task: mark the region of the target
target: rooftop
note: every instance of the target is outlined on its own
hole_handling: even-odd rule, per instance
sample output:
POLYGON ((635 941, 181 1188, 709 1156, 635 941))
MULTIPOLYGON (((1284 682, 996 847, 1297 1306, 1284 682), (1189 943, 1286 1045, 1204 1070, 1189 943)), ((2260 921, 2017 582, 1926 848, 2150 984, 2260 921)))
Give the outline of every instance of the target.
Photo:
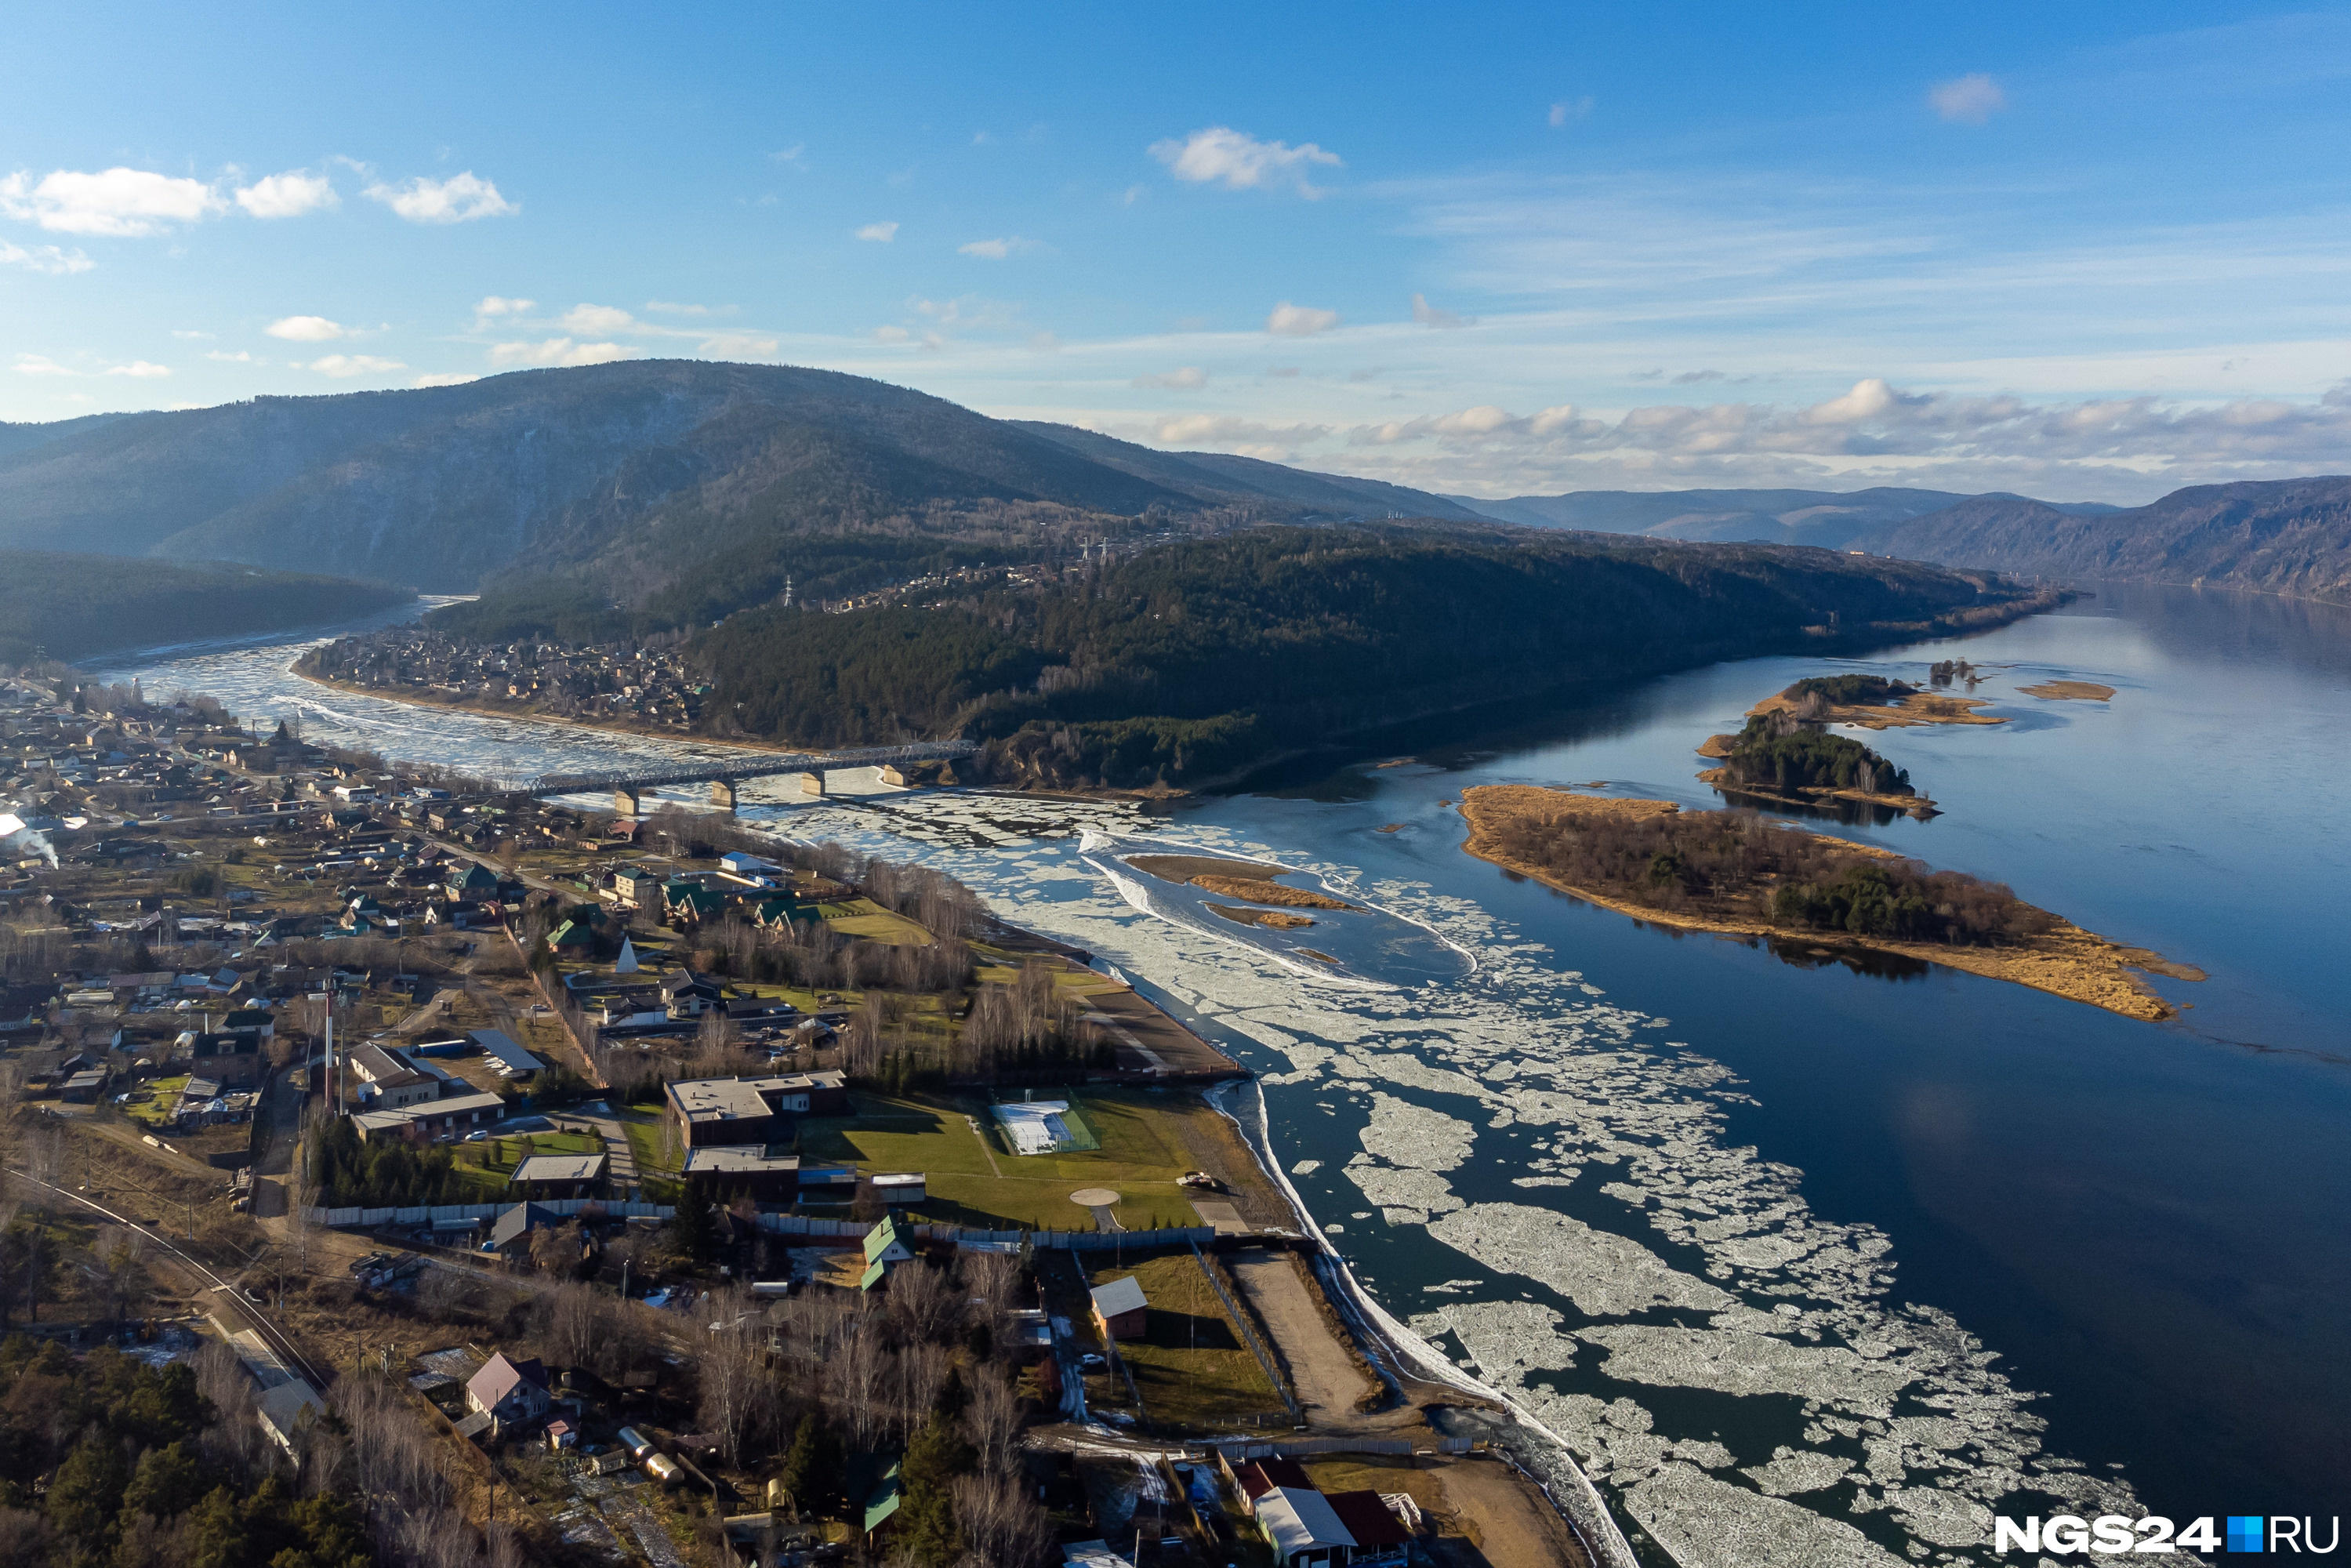
POLYGON ((524 1160, 512 1174, 511 1182, 523 1183, 548 1181, 586 1181, 601 1178, 607 1158, 605 1153, 589 1155, 534 1155, 524 1160))

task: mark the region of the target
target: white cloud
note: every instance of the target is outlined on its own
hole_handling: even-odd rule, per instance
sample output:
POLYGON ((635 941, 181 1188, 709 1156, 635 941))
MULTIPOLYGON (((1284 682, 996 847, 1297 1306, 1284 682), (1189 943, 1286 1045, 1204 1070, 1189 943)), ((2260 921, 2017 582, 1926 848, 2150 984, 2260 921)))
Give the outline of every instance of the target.
POLYGON ((1185 366, 1169 372, 1135 377, 1132 384, 1138 388, 1158 388, 1178 390, 1196 390, 1205 386, 1209 379, 1207 371, 1197 367, 1185 366))
POLYGON ((855 236, 858 240, 883 243, 891 243, 901 225, 897 221, 885 221, 868 224, 855 231, 855 236))
POLYGON ((134 361, 109 367, 102 373, 141 379, 154 379, 167 377, 172 373, 171 368, 141 360, 134 361))
POLYGON ((488 319, 524 314, 536 308, 537 302, 529 298, 492 296, 484 297, 475 308, 478 317, 488 319))
POLYGON ((538 343, 520 341, 494 344, 489 352, 493 366, 580 366, 604 363, 631 357, 638 350, 611 342, 579 343, 568 337, 555 337, 538 343))
POLYGON ((333 320, 315 315, 296 315, 278 319, 264 329, 266 335, 289 341, 329 341, 350 335, 348 329, 333 320))
POLYGON ((776 338, 737 333, 715 336, 700 342, 697 351, 705 357, 726 360, 749 360, 772 358, 778 352, 778 343, 776 338))
POLYGON ((232 352, 221 350, 211 350, 204 355, 207 360, 223 362, 244 363, 266 362, 256 361, 249 351, 242 350, 232 352))
POLYGON ((1139 183, 1127 187, 1122 197, 1122 204, 1131 206, 1143 198, 1147 193, 1147 187, 1139 183))
POLYGON ((209 340, 214 339, 217 334, 195 329, 172 329, 171 336, 176 339, 185 340, 209 340))
POLYGON ((81 373, 57 362, 47 356, 20 352, 16 355, 13 368, 17 373, 34 376, 72 376, 81 373))
POLYGON ((1476 318, 1464 316, 1430 305, 1423 294, 1416 293, 1412 298, 1412 315, 1416 323, 1435 329, 1458 329, 1475 324, 1476 318))
POLYGON ((519 213, 519 205, 507 201, 493 183, 467 171, 440 182, 419 175, 397 186, 379 182, 365 188, 364 194, 389 206, 398 215, 411 222, 444 225, 519 213))
POLYGON ((377 356, 332 354, 309 362, 306 368, 334 378, 340 379, 361 375, 384 373, 407 368, 403 361, 377 356))
POLYGON ((0 180, 0 213, 55 232, 120 237, 141 237, 162 233, 177 224, 195 222, 225 212, 227 204, 213 186, 192 178, 173 177, 122 166, 97 172, 55 171, 35 183, 22 171, 0 180))
POLYGON ((1984 123, 1991 114, 2008 107, 2004 90, 1986 73, 1971 73, 1932 87, 1928 98, 1943 120, 1977 124, 1984 123))
POLYGON ((1547 117, 1549 124, 1554 128, 1562 128, 1573 120, 1579 120, 1589 116, 1595 103, 1593 97, 1586 95, 1574 99, 1557 101, 1551 105, 1547 117))
POLYGON ((31 270, 56 276, 73 274, 91 270, 95 264, 78 249, 68 251, 51 244, 28 247, 0 241, 0 265, 25 267, 31 270))
POLYGON ((872 335, 877 341, 887 343, 900 343, 909 340, 911 333, 904 329, 893 325, 884 325, 874 329, 872 335))
POLYGON ((1270 313, 1265 325, 1266 331, 1278 335, 1304 337, 1317 334, 1336 326, 1341 319, 1336 311, 1298 306, 1284 299, 1270 313))
POLYGON ((959 254, 988 259, 1004 259, 1012 255, 1031 253, 1046 248, 1040 242, 1017 235, 968 242, 957 247, 959 254))
POLYGON ((780 164, 799 165, 806 150, 806 144, 802 142, 768 153, 768 158, 780 164))
POLYGON ((616 308, 583 303, 566 313, 561 323, 568 331, 581 334, 612 333, 634 329, 638 324, 628 311, 616 308))
POLYGON ((266 219, 291 217, 340 205, 340 197, 328 177, 298 170, 267 176, 235 192, 236 204, 253 217, 266 219))
MULTIPOLYGON (((658 300, 648 300, 643 308, 649 311, 693 317, 705 317, 715 313, 712 308, 705 305, 658 300)), ((729 307, 718 313, 731 313, 734 308, 729 307)))
POLYGON ((1041 329, 1031 334, 1028 340, 1028 347, 1033 351, 1042 353, 1059 353, 1064 345, 1052 330, 1041 329))
POLYGON ((442 372, 419 375, 412 381, 411 385, 415 388, 445 387, 469 383, 481 378, 476 374, 465 372, 442 372))
POLYGON ((1330 434, 1327 426, 1306 424, 1277 427, 1229 415, 1196 414, 1167 417, 1150 426, 1149 438, 1164 445, 1196 447, 1219 447, 1273 461, 1281 461, 1291 455, 1297 444, 1330 434))
POLYGON ((1231 190, 1289 187, 1311 200, 1323 193, 1308 178, 1314 165, 1343 166, 1342 158, 1309 141, 1293 148, 1279 141, 1260 141, 1225 126, 1198 130, 1182 140, 1165 139, 1150 146, 1149 153, 1167 166, 1178 180, 1189 183, 1217 183, 1231 190))

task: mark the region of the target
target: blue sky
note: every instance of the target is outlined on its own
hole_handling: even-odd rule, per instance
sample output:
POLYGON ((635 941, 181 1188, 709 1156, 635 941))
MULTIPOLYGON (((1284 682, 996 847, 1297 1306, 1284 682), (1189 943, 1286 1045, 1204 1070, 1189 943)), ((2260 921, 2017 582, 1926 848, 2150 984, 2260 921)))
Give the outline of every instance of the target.
POLYGON ((1247 7, 548 8, 54 7, 12 18, 0 127, 0 419, 408 386, 532 365, 667 354, 821 365, 906 383, 1002 416, 1062 419, 1160 445, 1228 450, 1478 495, 1710 485, 1901 483, 2130 501, 2192 482, 2351 469, 2351 12, 2041 5, 2008 7, 1247 7))

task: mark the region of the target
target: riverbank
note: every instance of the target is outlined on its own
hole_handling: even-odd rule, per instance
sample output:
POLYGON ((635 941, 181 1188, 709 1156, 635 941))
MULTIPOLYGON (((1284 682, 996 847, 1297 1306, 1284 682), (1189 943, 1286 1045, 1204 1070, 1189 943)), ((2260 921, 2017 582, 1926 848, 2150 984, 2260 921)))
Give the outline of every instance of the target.
MULTIPOLYGON (((1536 786, 1477 786, 1463 793, 1460 810, 1469 831, 1462 848, 1469 854, 1592 904, 1658 925, 1737 937, 1761 938, 1829 955, 1844 948, 1887 954, 2024 986, 2145 1021, 2163 1021, 2179 1012, 2142 978, 2148 973, 2190 981, 2204 979, 2202 972, 2147 949, 2117 944, 2045 911, 2038 912, 2052 923, 2045 931, 2005 946, 1974 946, 1911 941, 1774 923, 1760 915, 1724 909, 1662 909, 1618 894, 1569 883, 1549 869, 1512 857, 1501 845, 1513 830, 1552 825, 1578 816, 1657 817, 1679 811, 1675 802, 1611 800, 1536 786)), ((1906 858, 1882 847, 1816 834, 1856 856, 1897 862, 1906 858)))

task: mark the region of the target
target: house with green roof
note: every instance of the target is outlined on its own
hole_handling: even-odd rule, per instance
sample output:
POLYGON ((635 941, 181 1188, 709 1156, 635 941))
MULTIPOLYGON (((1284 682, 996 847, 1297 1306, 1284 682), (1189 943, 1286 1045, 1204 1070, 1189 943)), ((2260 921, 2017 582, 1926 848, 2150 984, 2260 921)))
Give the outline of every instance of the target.
POLYGON ((859 1284, 862 1291, 872 1291, 885 1281, 891 1268, 913 1259, 914 1255, 899 1234, 894 1216, 887 1216, 868 1232, 863 1244, 867 1266, 859 1284))

